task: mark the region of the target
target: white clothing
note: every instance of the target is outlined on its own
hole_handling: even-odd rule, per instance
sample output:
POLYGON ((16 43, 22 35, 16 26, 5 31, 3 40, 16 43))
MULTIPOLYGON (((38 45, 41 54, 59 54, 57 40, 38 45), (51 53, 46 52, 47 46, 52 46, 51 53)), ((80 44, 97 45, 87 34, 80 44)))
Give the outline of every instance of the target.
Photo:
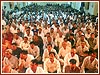
MULTIPOLYGON (((42 67, 37 67, 36 72, 37 73, 44 73, 44 69, 43 71, 42 67)), ((28 67, 25 73, 35 73, 31 70, 30 66, 29 69, 28 67)))
POLYGON ((58 60, 54 58, 54 62, 52 64, 49 58, 48 60, 44 62, 44 70, 47 74, 48 72, 48 71, 52 73, 53 72, 57 70, 57 73, 60 73, 61 71, 60 64, 58 60))

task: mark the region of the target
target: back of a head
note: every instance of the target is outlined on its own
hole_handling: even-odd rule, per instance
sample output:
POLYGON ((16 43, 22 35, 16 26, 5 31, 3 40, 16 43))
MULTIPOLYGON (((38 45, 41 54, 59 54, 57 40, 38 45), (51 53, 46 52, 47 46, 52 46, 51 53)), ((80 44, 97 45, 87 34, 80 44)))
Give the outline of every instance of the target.
POLYGON ((71 59, 69 62, 72 64, 76 64, 76 60, 75 59, 71 59))

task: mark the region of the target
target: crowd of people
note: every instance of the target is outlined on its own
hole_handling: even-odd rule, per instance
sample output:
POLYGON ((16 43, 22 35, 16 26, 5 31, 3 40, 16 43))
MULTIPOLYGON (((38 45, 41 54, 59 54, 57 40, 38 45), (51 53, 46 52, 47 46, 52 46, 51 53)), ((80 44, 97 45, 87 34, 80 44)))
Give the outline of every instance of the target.
POLYGON ((85 12, 82 12, 78 10, 74 9, 70 6, 62 5, 56 5, 48 4, 45 6, 41 6, 36 4, 32 4, 32 5, 27 6, 20 9, 21 10, 16 9, 10 12, 5 10, 2 10, 2 22, 1 20, 2 28, 2 73, 98 73, 98 41, 98 15, 94 18, 91 17, 93 16, 89 14, 85 14, 85 12), (39 65, 42 64, 41 66, 39 65))

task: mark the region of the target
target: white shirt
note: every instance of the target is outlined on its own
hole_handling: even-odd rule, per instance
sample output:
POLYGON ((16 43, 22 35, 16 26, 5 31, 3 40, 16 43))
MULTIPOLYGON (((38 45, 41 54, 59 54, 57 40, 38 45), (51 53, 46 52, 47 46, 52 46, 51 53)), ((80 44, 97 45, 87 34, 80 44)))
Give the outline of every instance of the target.
POLYGON ((84 52, 87 51, 89 51, 89 48, 86 46, 85 45, 83 49, 82 46, 78 46, 76 49, 78 54, 81 56, 85 56, 84 52))
POLYGON ((15 29, 11 26, 10 28, 10 32, 14 34, 15 33, 17 33, 17 28, 15 29))
POLYGON ((28 52, 29 42, 28 40, 26 44, 23 40, 20 44, 20 48, 23 50, 27 50, 28 52))
POLYGON ((30 46, 28 49, 28 53, 32 55, 36 58, 39 56, 40 52, 40 50, 38 46, 34 46, 33 50, 30 46))
POLYGON ((2 19, 1 24, 5 26, 6 24, 5 20, 3 20, 2 19))
POLYGON ((24 59, 19 58, 19 65, 23 62, 25 63, 23 63, 25 68, 28 68, 30 66, 31 60, 35 59, 34 58, 33 55, 27 54, 26 62, 24 59))
POLYGON ((90 69, 97 68, 98 64, 98 59, 96 57, 91 64, 91 61, 90 60, 91 56, 87 56, 83 61, 83 63, 81 67, 81 72, 84 73, 86 71, 83 69, 87 68, 90 69))
POLYGON ((24 37, 28 37, 28 41, 31 41, 32 39, 32 35, 30 33, 29 35, 25 34, 24 37))
POLYGON ((12 55, 10 59, 9 59, 6 57, 4 57, 3 63, 4 61, 3 66, 8 65, 10 65, 11 68, 17 68, 18 66, 18 61, 17 57, 16 57, 12 55))
MULTIPOLYGON (((76 47, 80 46, 82 41, 79 39, 81 38, 79 38, 76 44, 76 47)), ((85 38, 84 41, 85 42, 87 47, 89 48, 90 46, 87 40, 85 38)))
MULTIPOLYGON (((44 73, 44 69, 43 71, 42 67, 37 67, 36 72, 37 73, 44 73)), ((35 73, 31 70, 30 66, 29 69, 28 67, 25 73, 35 73)))
POLYGON ((22 40, 22 39, 19 35, 18 39, 13 38, 12 43, 17 43, 18 46, 20 46, 20 44, 22 40))
POLYGON ((67 53, 71 52, 71 48, 70 47, 66 47, 66 49, 65 49, 62 47, 59 51, 58 56, 59 54, 59 58, 60 56, 65 57, 67 53))
POLYGON ((38 31, 38 36, 41 36, 43 40, 44 36, 44 33, 43 32, 39 33, 38 31))
POLYGON ((85 36, 88 40, 89 37, 90 39, 91 33, 90 34, 86 33, 85 36))
POLYGON ((79 65, 79 58, 77 54, 75 54, 72 58, 71 53, 67 53, 64 59, 64 64, 63 71, 66 71, 64 70, 66 65, 70 65, 70 61, 69 63, 70 59, 75 59, 77 61, 76 64, 77 68, 79 65))
POLYGON ((47 71, 52 72, 53 72, 57 70, 57 73, 60 73, 61 71, 60 64, 58 60, 54 58, 54 62, 52 64, 49 58, 48 60, 44 62, 44 70, 47 74, 49 72, 47 71))
POLYGON ((44 35, 47 35, 45 34, 49 32, 49 30, 44 28, 43 31, 44 35))
POLYGON ((60 37, 57 37, 55 40, 55 45, 60 47, 61 43, 62 44, 64 36, 60 37))
MULTIPOLYGON (((49 53, 48 49, 45 49, 43 55, 43 61, 47 61, 45 60, 49 58, 49 53)), ((59 58, 55 49, 52 48, 50 52, 54 52, 56 56, 57 60, 59 58)))

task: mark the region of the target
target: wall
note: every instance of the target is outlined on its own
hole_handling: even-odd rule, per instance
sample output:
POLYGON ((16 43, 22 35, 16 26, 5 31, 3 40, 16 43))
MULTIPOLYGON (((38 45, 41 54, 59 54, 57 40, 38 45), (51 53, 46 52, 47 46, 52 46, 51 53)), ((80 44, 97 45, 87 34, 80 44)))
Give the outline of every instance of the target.
POLYGON ((80 10, 81 2, 72 2, 72 6, 71 4, 72 8, 78 9, 76 10, 80 10))
POLYGON ((91 15, 95 15, 96 16, 98 12, 98 2, 89 2, 89 9, 87 9, 88 7, 88 3, 85 2, 85 11, 86 13, 90 13, 91 15))

